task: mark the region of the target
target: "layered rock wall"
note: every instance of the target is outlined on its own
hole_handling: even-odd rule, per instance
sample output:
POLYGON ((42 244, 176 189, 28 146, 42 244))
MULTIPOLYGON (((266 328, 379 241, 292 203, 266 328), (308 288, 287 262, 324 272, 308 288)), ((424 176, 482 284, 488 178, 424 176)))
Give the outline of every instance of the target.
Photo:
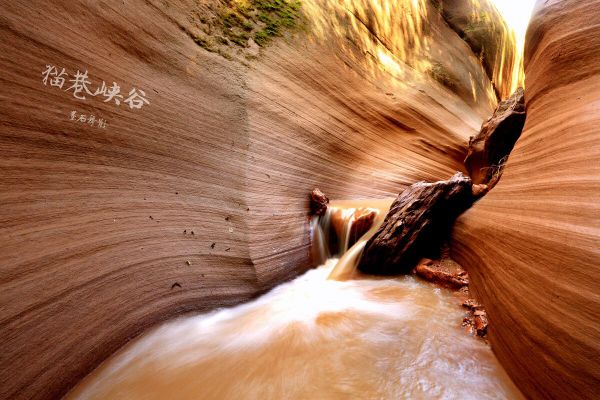
POLYGON ((490 321, 490 336, 493 349, 513 379, 529 398, 597 398, 600 382, 600 285, 598 279, 600 272, 600 132, 600 8, 597 1, 538 1, 527 35, 525 61, 527 118, 523 133, 511 154, 500 182, 489 194, 459 219, 454 232, 454 257, 469 270, 473 288, 486 307, 490 321))
POLYGON ((129 339, 161 321, 191 311, 203 311, 244 301, 312 266, 309 245, 307 193, 317 186, 334 198, 388 197, 414 181, 445 179, 461 168, 468 137, 475 134, 496 105, 491 84, 477 56, 427 1, 388 2, 389 14, 368 7, 369 2, 305 1, 308 26, 251 57, 225 58, 232 54, 208 51, 200 36, 203 14, 223 1, 4 1, 0 2, 0 151, 0 337, 0 398, 23 399, 57 398, 129 339), (407 6, 422 30, 407 31, 407 6), (422 46, 418 55, 407 52, 417 39, 422 46), (135 104, 130 96, 137 93, 149 101, 135 104), (436 67, 440 58, 449 63, 448 71, 436 67), (114 82, 120 87, 122 98, 116 97, 114 82))

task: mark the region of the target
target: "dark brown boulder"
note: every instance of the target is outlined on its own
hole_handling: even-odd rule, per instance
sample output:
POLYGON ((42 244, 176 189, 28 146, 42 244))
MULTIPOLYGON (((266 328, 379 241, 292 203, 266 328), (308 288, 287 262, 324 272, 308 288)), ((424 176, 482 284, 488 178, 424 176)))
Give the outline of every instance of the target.
POLYGON ((310 204, 311 214, 314 215, 321 216, 325 214, 329 201, 328 197, 321 191, 317 187, 310 193, 310 204))
POLYGON ((360 271, 373 274, 394 274, 410 272, 422 257, 436 258, 440 255, 431 253, 435 251, 439 252, 441 245, 448 236, 454 220, 473 203, 474 197, 472 193, 473 187, 471 179, 458 172, 449 180, 432 183, 419 182, 414 184, 401 193, 393 203, 383 223, 376 233, 367 243, 358 267, 360 271))
POLYGON ((464 162, 466 168, 474 184, 487 184, 490 188, 496 184, 499 179, 504 165, 517 140, 520 136, 525 122, 526 114, 524 99, 524 90, 519 87, 511 97, 501 102, 494 113, 482 126, 478 135, 470 138, 468 152, 464 162))

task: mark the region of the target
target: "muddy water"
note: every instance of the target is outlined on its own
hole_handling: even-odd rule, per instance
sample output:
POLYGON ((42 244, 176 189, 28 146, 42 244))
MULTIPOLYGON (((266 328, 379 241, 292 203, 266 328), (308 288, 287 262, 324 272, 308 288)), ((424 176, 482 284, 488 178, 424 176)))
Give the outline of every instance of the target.
POLYGON ((408 276, 395 279, 373 280, 366 279, 339 281, 327 279, 337 261, 331 260, 325 264, 249 303, 203 315, 188 317, 166 324, 138 339, 106 362, 83 381, 68 395, 68 399, 385 399, 514 399, 521 398, 485 343, 466 334, 459 326, 463 313, 454 294, 408 276))
MULTIPOLYGON (((387 198, 376 200, 353 200, 332 202, 328 208, 326 214, 315 228, 316 232, 315 236, 321 236, 323 244, 318 243, 319 251, 327 247, 327 236, 324 232, 330 229, 331 220, 331 216, 337 212, 341 211, 343 216, 342 232, 344 232, 340 247, 340 257, 329 276, 329 279, 342 280, 361 278, 361 274, 357 270, 357 265, 368 240, 374 235, 383 222, 395 198, 387 198), (349 232, 355 222, 355 216, 366 210, 377 212, 371 228, 350 247, 348 240, 349 232)), ((322 254, 320 258, 324 258, 322 254)))

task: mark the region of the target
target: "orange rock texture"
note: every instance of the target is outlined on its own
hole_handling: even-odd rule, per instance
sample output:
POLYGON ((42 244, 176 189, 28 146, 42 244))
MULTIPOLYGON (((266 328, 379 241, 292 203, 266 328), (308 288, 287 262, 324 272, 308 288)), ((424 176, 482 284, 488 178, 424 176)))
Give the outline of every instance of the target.
POLYGON ((598 358, 600 353, 600 223, 600 108, 600 6, 597 1, 538 1, 527 35, 525 60, 527 117, 524 130, 511 155, 500 183, 457 222, 454 235, 454 258, 469 271, 473 290, 486 308, 490 322, 490 339, 494 350, 512 378, 529 398, 597 398, 600 387, 600 371, 598 358))
POLYGON ((40 1, 18 2, 0 1, 0 62, 2 85, 0 108, 0 297, 0 349, 0 399, 55 399, 127 341, 149 327, 186 312, 203 311, 247 300, 315 265, 310 254, 307 194, 317 186, 333 198, 388 197, 415 181, 447 178, 462 167, 468 137, 474 135, 496 105, 493 88, 478 57, 428 2, 390 1, 387 15, 368 7, 370 2, 303 1, 306 25, 255 53, 231 43, 222 53, 205 49, 201 36, 206 13, 214 13, 227 2, 186 0, 135 2, 40 1), (142 90, 148 102, 134 109, 126 102, 132 89, 142 90), (77 71, 88 71, 86 89, 72 88, 77 71), (114 81, 121 89, 120 105, 101 88, 111 89, 114 81))
MULTIPOLYGON (((509 73, 495 70, 491 78, 471 45, 447 24, 432 2, 381 0, 385 7, 374 9, 368 0, 304 0, 305 26, 259 50, 254 45, 207 50, 202 34, 205 16, 229 2, 216 0, 122 1, 95 2, 71 0, 17 2, 0 0, 0 80, 0 278, 0 399, 56 399, 131 338, 162 321, 189 312, 204 311, 245 301, 313 266, 310 251, 307 194, 317 186, 331 198, 390 197, 415 181, 446 179, 462 168, 467 142, 493 112, 498 91, 503 97, 509 73), (120 86, 122 98, 116 97, 113 83, 120 86)), ((529 393, 546 393, 551 389, 550 372, 561 372, 563 389, 589 394, 594 376, 586 367, 598 342, 595 316, 597 247, 596 207, 598 170, 591 157, 599 153, 592 126, 597 123, 598 45, 597 11, 591 1, 568 1, 566 7, 552 3, 537 12, 528 55, 528 105, 533 115, 496 191, 465 216, 456 234, 463 265, 482 264, 474 273, 495 330, 491 335, 506 366, 518 367, 537 358, 512 351, 526 345, 540 361, 517 379, 529 393), (524 343, 510 342, 516 320, 524 343), (538 386, 531 382, 536 373, 543 377, 538 386), (482 241, 490 231, 500 239, 482 241), (498 303, 487 304, 492 294, 498 295, 498 303)), ((494 30, 490 40, 511 48, 504 30, 494 30)))

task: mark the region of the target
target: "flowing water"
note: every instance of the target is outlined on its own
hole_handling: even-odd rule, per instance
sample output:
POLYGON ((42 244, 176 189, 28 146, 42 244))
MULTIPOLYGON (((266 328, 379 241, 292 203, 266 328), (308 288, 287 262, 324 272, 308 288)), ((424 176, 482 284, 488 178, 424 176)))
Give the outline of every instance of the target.
MULTIPOLYGON (((462 299, 457 292, 439 288, 410 276, 387 279, 375 279, 357 275, 348 254, 354 250, 359 254, 365 242, 364 237, 342 256, 343 263, 334 258, 290 282, 280 285, 262 297, 243 305, 206 314, 182 318, 166 324, 137 339, 99 367, 67 395, 69 399, 346 399, 522 399, 485 342, 467 335, 460 324, 465 311, 459 305, 462 299), (327 279, 332 275, 353 276, 352 280, 327 279)), ((354 210, 344 212, 341 232, 350 232, 354 214, 367 206, 359 203, 338 204, 334 206, 354 210)), ((379 213, 373 223, 380 224, 392 200, 367 205, 379 213)), ((314 222, 315 235, 324 235, 331 214, 319 223, 314 222)), ((347 234, 342 233, 341 250, 348 245, 347 234)), ((325 252, 327 237, 322 237, 321 249, 325 252)), ((365 236, 373 233, 375 225, 365 236)))
POLYGON ((367 242, 375 233, 384 220, 394 198, 375 200, 358 200, 336 201, 330 203, 324 216, 318 219, 313 219, 312 224, 315 252, 323 262, 332 256, 328 242, 333 234, 337 236, 338 251, 336 255, 341 256, 330 274, 328 279, 342 280, 355 279, 361 276, 356 267, 363 250, 367 242), (350 243, 352 229, 356 223, 357 217, 366 212, 375 212, 376 214, 371 227, 366 233, 352 243, 350 243))

